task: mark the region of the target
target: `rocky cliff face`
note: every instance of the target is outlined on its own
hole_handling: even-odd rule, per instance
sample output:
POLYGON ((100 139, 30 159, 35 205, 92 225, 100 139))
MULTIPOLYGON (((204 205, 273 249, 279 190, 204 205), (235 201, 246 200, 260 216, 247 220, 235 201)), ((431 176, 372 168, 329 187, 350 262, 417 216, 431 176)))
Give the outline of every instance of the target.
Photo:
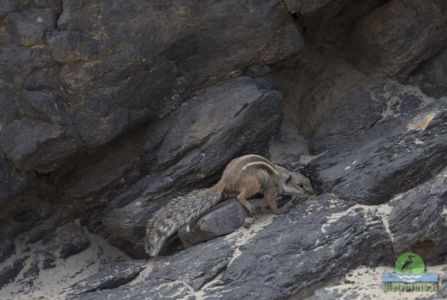
MULTIPOLYGON (((302 299, 360 265, 372 267, 390 263, 404 250, 415 250, 431 264, 441 263, 447 251, 445 208, 447 197, 447 6, 443 0, 370 0, 144 1, 2 0, 0 6, 0 296, 4 299, 25 297, 99 299, 223 298, 228 299, 302 299), (157 210, 176 195, 215 183, 229 159, 247 153, 259 153, 292 170, 300 170, 310 177, 319 194, 293 206, 284 216, 262 215, 251 227, 196 245, 172 255, 145 263, 142 241, 145 223, 157 210)), ((230 204, 220 210, 238 208, 230 204)))

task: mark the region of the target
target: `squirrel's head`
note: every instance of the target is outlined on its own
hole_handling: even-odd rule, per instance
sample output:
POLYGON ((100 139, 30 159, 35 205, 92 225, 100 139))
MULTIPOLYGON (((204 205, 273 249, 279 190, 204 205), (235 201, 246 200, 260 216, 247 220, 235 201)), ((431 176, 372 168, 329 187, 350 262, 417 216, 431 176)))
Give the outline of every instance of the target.
POLYGON ((311 184, 310 180, 299 172, 291 172, 281 167, 279 169, 280 173, 283 193, 290 194, 294 194, 303 197, 314 194, 314 191, 311 184))

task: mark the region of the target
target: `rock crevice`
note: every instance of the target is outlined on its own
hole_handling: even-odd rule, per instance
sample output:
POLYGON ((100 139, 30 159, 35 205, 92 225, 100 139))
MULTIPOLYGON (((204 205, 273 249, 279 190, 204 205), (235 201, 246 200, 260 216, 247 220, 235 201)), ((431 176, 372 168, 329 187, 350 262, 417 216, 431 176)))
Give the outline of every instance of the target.
POLYGON ((447 5, 441 0, 356 0, 142 1, 3 0, 0 4, 0 233, 0 298, 25 298, 32 294, 52 298, 47 285, 63 269, 54 289, 60 297, 84 299, 178 298, 277 299, 321 295, 324 285, 340 280, 351 268, 390 265, 401 251, 417 251, 431 264, 442 263, 447 250, 445 242, 445 168, 447 164, 447 49, 447 5), (250 153, 268 156, 275 163, 309 176, 319 195, 297 202, 285 215, 273 216, 266 214, 251 222, 238 203, 230 200, 192 224, 194 238, 181 230, 179 235, 187 249, 178 251, 174 242, 169 256, 145 264, 142 240, 146 223, 161 206, 180 194, 214 184, 231 158, 250 153), (227 224, 216 227, 216 219, 227 224))

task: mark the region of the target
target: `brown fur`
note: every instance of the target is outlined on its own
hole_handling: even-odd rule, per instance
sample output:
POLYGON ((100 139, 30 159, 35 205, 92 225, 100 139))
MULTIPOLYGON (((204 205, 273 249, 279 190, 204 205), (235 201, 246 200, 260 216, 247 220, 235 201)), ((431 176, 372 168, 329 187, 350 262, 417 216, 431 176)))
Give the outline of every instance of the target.
POLYGON ((263 194, 267 204, 274 213, 280 213, 284 210, 278 208, 276 199, 278 195, 286 193, 304 195, 313 191, 310 181, 300 173, 294 173, 274 164, 264 157, 256 155, 246 155, 234 159, 227 165, 219 182, 210 188, 192 192, 174 199, 159 210, 149 222, 146 229, 145 245, 147 253, 151 256, 157 256, 166 240, 182 226, 203 214, 223 199, 234 197, 247 209, 250 214, 255 214, 253 206, 246 199, 256 194, 263 194))
POLYGON ((295 193, 303 195, 305 193, 313 193, 313 190, 308 179, 299 173, 293 173, 279 166, 275 165, 267 159, 258 155, 246 155, 234 159, 228 164, 224 171, 220 180, 215 187, 219 190, 223 191, 224 197, 228 198, 236 196, 239 202, 247 209, 250 214, 254 214, 254 207, 246 200, 256 194, 263 194, 266 203, 274 213, 281 213, 277 206, 277 196, 281 194, 288 193, 292 194, 295 193))

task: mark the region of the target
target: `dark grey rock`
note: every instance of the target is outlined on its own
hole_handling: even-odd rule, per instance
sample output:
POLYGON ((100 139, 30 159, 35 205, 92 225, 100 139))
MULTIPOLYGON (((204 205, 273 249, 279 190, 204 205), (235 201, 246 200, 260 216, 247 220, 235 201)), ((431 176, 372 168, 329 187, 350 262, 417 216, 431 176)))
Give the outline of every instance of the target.
POLYGON ((289 12, 295 14, 302 15, 314 13, 316 11, 320 9, 333 0, 318 0, 314 1, 298 0, 284 0, 285 3, 289 12))
POLYGON ((78 300, 111 299, 148 300, 156 299, 165 300, 175 299, 177 298, 189 300, 194 300, 197 298, 190 295, 190 287, 186 283, 180 282, 174 282, 172 283, 167 283, 147 289, 141 286, 134 287, 131 292, 125 291, 116 295, 112 294, 106 292, 102 293, 101 292, 89 294, 85 294, 72 298, 78 300))
MULTIPOLYGON (((49 123, 59 124, 63 124, 63 109, 59 103, 57 95, 51 92, 45 91, 34 91, 36 90, 28 91, 23 91, 21 105, 21 109, 24 115, 31 119, 40 120, 49 123)), ((46 75, 45 73, 40 75, 46 75)))
POLYGON ((79 295, 79 299, 134 299, 142 296, 146 299, 169 299, 174 295, 182 295, 189 296, 191 288, 198 290, 205 284, 223 272, 231 257, 234 247, 234 241, 227 241, 223 239, 217 239, 204 244, 193 246, 184 251, 173 256, 159 259, 155 264, 152 271, 146 279, 133 287, 125 286, 114 289, 79 295), (204 245, 208 251, 204 251, 204 245))
POLYGON ((99 51, 99 42, 91 38, 87 35, 79 32, 73 31, 54 32, 47 40, 49 46, 52 52, 53 57, 57 62, 66 63, 70 63, 74 62, 81 61, 93 60, 98 55, 99 51))
POLYGON ((39 252, 39 254, 42 258, 42 269, 44 270, 52 268, 54 268, 56 265, 55 260, 56 262, 56 257, 52 254, 48 252, 39 252))
MULTIPOLYGON (((74 164, 100 147, 122 137, 126 133, 158 121, 174 111, 192 94, 198 94, 204 88, 240 75, 251 65, 266 65, 289 57, 305 46, 301 34, 278 0, 248 1, 250 2, 228 1, 221 5, 188 2, 166 5, 158 1, 98 2, 79 3, 75 1, 37 0, 4 1, 0 5, 0 129, 5 136, 0 145, 6 154, 11 168, 19 173, 6 171, 12 183, 1 189, 0 195, 5 201, 27 188, 44 189, 39 185, 43 181, 50 195, 59 188, 61 174, 66 175, 78 167, 74 164), (59 172, 49 180, 42 179, 37 185, 31 176, 59 172)), ((114 178, 112 186, 119 187, 121 178, 114 178)), ((143 175, 148 171, 141 167, 143 175)), ((90 194, 92 198, 99 196, 90 194)))
MULTIPOLYGON (((67 93, 76 95, 76 99, 70 99, 70 103, 82 103, 73 112, 74 123, 83 141, 89 145, 103 144, 128 129, 144 121, 160 119, 175 108, 184 97, 184 90, 189 87, 194 88, 199 83, 207 80, 226 79, 232 71, 243 69, 254 57, 262 63, 283 58, 301 48, 303 44, 299 34, 290 21, 284 18, 283 12, 278 5, 279 1, 265 1, 261 5, 252 6, 235 1, 225 3, 223 7, 209 6, 206 10, 196 9, 186 3, 175 6, 160 5, 156 2, 143 4, 138 1, 132 1, 123 6, 118 1, 115 6, 104 5, 104 10, 100 10, 100 19, 95 15, 98 10, 98 3, 82 5, 65 1, 63 13, 57 22, 60 28, 92 35, 107 36, 107 40, 101 42, 105 47, 98 54, 101 58, 94 63, 72 64, 66 65, 61 71, 61 78, 67 88, 67 93), (171 29, 154 35, 146 29, 158 26, 158 19, 169 23, 171 29), (251 46, 242 52, 231 51, 225 45, 241 43, 251 46), (278 23, 278 27, 265 26, 266 14, 278 23), (187 15, 171 18, 178 8, 183 10, 187 15), (214 33, 217 28, 227 30, 217 37, 214 33), (117 24, 115 12, 120 12, 121 20, 117 24), (258 56, 259 49, 265 47, 264 55, 258 56), (232 26, 220 26, 236 20, 232 26), (252 39, 253 43, 246 43, 246 37, 252 39), (251 8, 252 14, 242 13, 251 8), (243 14, 246 18, 238 18, 238 14, 243 14), (148 7, 142 10, 140 5, 148 7), (270 46, 270 42, 274 43, 274 47, 270 46), (144 17, 139 16, 145 11, 144 17)), ((60 59, 72 59, 73 38, 60 40, 63 45, 56 45, 52 48, 57 49, 60 59)), ((82 48, 76 55, 90 54, 96 51, 88 40, 83 38, 81 43, 76 42, 74 46, 82 48)))
POLYGON ((27 257, 23 257, 17 259, 11 264, 5 267, 0 270, 0 288, 13 281, 21 271, 23 269, 25 262, 27 259, 27 257))
POLYGON ((239 248, 241 253, 227 268, 221 279, 216 284, 205 289, 205 293, 210 293, 211 297, 222 297, 228 299, 253 299, 254 297, 262 299, 275 299, 288 297, 307 287, 316 284, 334 277, 362 261, 367 265, 373 265, 379 261, 384 261, 390 250, 389 240, 384 236, 383 225, 378 217, 360 208, 340 217, 337 221, 328 225, 323 225, 333 213, 344 211, 350 206, 346 203, 338 203, 329 208, 330 197, 324 195, 297 206, 288 215, 276 217, 271 225, 257 234, 249 241, 239 248), (310 206, 316 202, 326 208, 314 210, 310 206))
POLYGON ((11 35, 8 31, 6 27, 6 26, 0 24, 0 47, 4 47, 9 44, 12 43, 12 39, 11 35))
POLYGON ((185 247, 189 247, 195 244, 228 234, 234 231, 243 225, 246 218, 249 216, 245 208, 236 200, 232 199, 224 202, 208 213, 199 219, 188 224, 179 229, 178 234, 179 237, 185 247))
POLYGON ((437 98, 447 96, 447 50, 445 50, 430 60, 417 72, 412 80, 419 84, 422 90, 429 95, 437 98))
POLYGON ((392 0, 376 9, 363 18, 356 26, 351 36, 347 57, 363 70, 369 72, 381 72, 389 75, 408 74, 415 69, 420 62, 433 54, 432 50, 442 45, 446 30, 442 26, 442 17, 440 9, 433 1, 401 0, 392 0))
POLYGON ((10 70, 15 73, 22 73, 26 74, 30 73, 33 69, 38 68, 43 68, 50 67, 53 63, 49 52, 44 48, 38 48, 40 47, 32 48, 24 47, 13 45, 9 45, 0 51, 0 65, 8 70, 10 70))
POLYGON ((78 253, 84 250, 89 246, 90 242, 86 238, 80 237, 81 238, 76 237, 75 239, 62 245, 59 252, 59 257, 64 258, 66 258, 70 256, 78 253))
POLYGON ((17 1, 11 0, 5 0, 0 3, 0 17, 5 17, 7 13, 12 11, 16 8, 15 3, 17 1))
POLYGON ((395 253, 402 253, 410 250, 415 252, 422 256, 425 261, 439 261, 447 252, 447 230, 443 209, 447 203, 447 177, 443 174, 436 177, 403 194, 396 199, 389 202, 389 204, 392 208, 388 221, 390 230, 393 237, 393 245, 395 253))
MULTIPOLYGON (((338 103, 334 108, 326 113, 319 116, 318 124, 315 129, 313 139, 317 140, 322 137, 335 136, 349 136, 366 129, 370 128, 382 118, 386 108, 386 98, 378 96, 391 84, 378 77, 370 77, 342 91, 337 99, 338 103), (364 101, 359 101, 359 99, 364 99, 364 101)), ((415 103, 405 103, 405 105, 411 105, 416 106, 421 103, 421 99, 415 99, 415 103)), ((392 109, 401 109, 396 106, 392 109)), ((407 102, 407 98, 401 101, 407 102)))
POLYGON ((90 245, 90 241, 86 233, 83 228, 77 225, 73 224, 68 224, 61 227, 53 234, 46 237, 43 241, 47 246, 47 251, 51 253, 57 253, 57 256, 61 258, 66 258, 73 255, 78 253, 86 249, 90 245))
MULTIPOLYGON (((8 85, 9 84, 3 83, 0 79, 0 99, 10 99, 11 101, 0 101, 1 110, 0 115, 0 120, 3 127, 12 122, 16 118, 18 117, 17 111, 15 103, 18 99, 15 90, 8 85)), ((5 81, 7 81, 10 74, 4 74, 5 81)))
POLYGON ((33 5, 38 8, 59 8, 61 1, 57 0, 32 0, 33 5))
POLYGON ((67 294, 74 295, 92 292, 100 290, 112 289, 117 287, 130 281, 138 275, 145 267, 146 261, 125 261, 123 262, 113 263, 109 265, 103 265, 99 271, 95 274, 78 282, 65 291, 67 294))
POLYGON ((26 76, 24 80, 24 86, 27 90, 23 93, 30 91, 38 92, 46 94, 50 93, 49 91, 54 90, 52 91, 56 90, 61 84, 57 68, 47 68, 43 69, 36 69, 31 73, 26 76))
POLYGON ((23 274, 23 280, 29 282, 29 284, 33 282, 31 281, 39 274, 40 270, 39 266, 37 261, 34 261, 31 265, 23 274))
POLYGON ((0 235, 0 263, 6 260, 7 259, 14 253, 15 249, 15 245, 14 238, 10 236, 6 233, 2 232, 0 235))
POLYGON ((28 237, 25 242, 27 244, 32 244, 37 242, 41 240, 47 240, 48 236, 52 236, 59 226, 63 225, 63 223, 64 223, 62 218, 51 218, 49 219, 44 221, 43 223, 36 226, 29 231, 27 235, 28 237))
POLYGON ((114 199, 105 211, 103 219, 108 235, 112 235, 112 241, 121 248, 138 257, 144 255, 142 240, 147 221, 163 202, 173 198, 179 191, 185 191, 185 187, 194 183, 198 184, 210 176, 217 178, 229 160, 239 153, 263 153, 270 138, 278 129, 280 117, 280 94, 273 90, 259 89, 251 78, 244 77, 236 80, 229 81, 208 90, 184 103, 177 113, 159 124, 148 133, 144 147, 145 153, 145 162, 151 169, 150 174, 142 178, 122 194, 114 199), (176 124, 175 128, 170 126, 176 124), (153 152, 154 147, 157 151, 153 152))
MULTIPOLYGON (((19 207, 12 217, 10 221, 12 221, 9 228, 11 235, 16 235, 24 232, 29 230, 38 224, 42 217, 45 217, 45 215, 40 213, 37 209, 27 208, 20 209, 19 207)), ((42 207, 42 211, 44 211, 44 207, 42 207)))
MULTIPOLYGON (((316 184, 326 191, 331 191, 344 198, 362 203, 374 204, 386 202, 395 194, 406 191, 430 178, 445 166, 447 145, 445 116, 444 111, 447 106, 447 102, 443 100, 435 101, 418 92, 412 92, 396 84, 384 82, 368 87, 374 92, 374 96, 362 98, 364 102, 382 100, 381 108, 377 105, 378 111, 374 113, 378 120, 373 121, 368 125, 349 128, 348 126, 331 136, 325 136, 314 139, 312 146, 314 153, 326 153, 310 163, 310 170, 316 174, 313 178, 316 184), (394 96, 391 100, 386 100, 385 96, 386 90, 392 90, 394 96)), ((333 119, 339 118, 342 124, 346 114, 343 109, 333 119)), ((362 104, 366 111, 370 111, 369 106, 362 104)))
POLYGON ((374 265, 380 262, 390 263, 391 242, 379 217, 372 212, 361 207, 355 208, 353 204, 327 195, 323 195, 300 203, 287 214, 275 216, 271 224, 267 224, 261 229, 247 231, 246 242, 238 245, 237 239, 244 239, 242 231, 231 239, 222 237, 193 246, 175 255, 152 260, 153 268, 144 281, 110 290, 82 295, 79 299, 133 299, 143 295, 147 299, 164 298, 162 292, 169 286, 170 294, 176 291, 180 294, 195 298, 190 289, 200 293, 206 299, 251 299, 255 297, 261 299, 279 299, 294 295, 301 290, 335 277, 360 264, 374 265), (333 221, 335 214, 340 216, 333 221))
POLYGON ((57 22, 58 29, 67 30, 76 30, 88 32, 98 28, 93 25, 99 26, 99 20, 96 18, 99 14, 100 3, 92 3, 94 2, 83 3, 67 0, 61 0, 63 10, 57 22))
POLYGON ((8 160, 4 152, 0 149, 0 205, 7 203, 9 198, 19 191, 24 189, 29 178, 33 178, 33 176, 28 176, 26 177, 21 174, 15 170, 8 160))
POLYGON ((45 33, 54 30, 56 20, 54 12, 41 12, 29 11, 27 12, 20 13, 14 12, 8 14, 8 18, 10 30, 12 30, 13 34, 16 44, 26 46, 30 46, 44 43, 45 33))
MULTIPOLYGON (((108 255, 92 244, 83 227, 71 223, 73 218, 133 256, 145 256, 142 245, 145 225, 157 209, 177 195, 214 184, 227 163, 236 156, 248 153, 266 154, 270 139, 278 136, 278 129, 283 126, 278 148, 287 146, 280 160, 293 170, 303 169, 324 194, 299 204, 284 215, 260 217, 252 224, 227 237, 214 237, 232 231, 245 221, 239 215, 231 227, 217 225, 216 211, 204 217, 209 240, 169 256, 151 260, 146 271, 136 280, 131 280, 143 269, 143 262, 108 264, 96 274, 72 286, 74 296, 83 299, 170 299, 174 298, 237 299, 301 299, 358 265, 392 264, 397 251, 413 249, 435 264, 445 255, 443 211, 445 196, 443 177, 435 175, 447 164, 446 111, 443 54, 429 59, 446 44, 447 5, 441 0, 420 1, 412 0, 312 0, 223 1, 212 4, 200 1, 138 1, 4 0, 0 2, 0 204, 2 209, 0 235, 1 284, 18 280, 17 298, 38 288, 36 279, 53 267, 89 247, 101 260, 108 255), (376 208, 354 203, 376 204, 386 202, 398 193, 404 194, 391 202, 392 212, 388 219, 391 239, 376 208), (299 156, 307 151, 308 138, 311 154, 323 154, 306 166, 299 156), (406 85, 406 76, 414 70, 410 83, 439 99, 429 98, 413 86, 406 85), (402 83, 364 73, 377 73, 398 76, 402 83)), ((90 267, 91 261, 85 261, 76 276, 90 267)))
POLYGON ((66 156, 75 153, 80 147, 78 140, 68 131, 64 127, 50 123, 23 118, 15 121, 10 124, 0 132, 0 143, 8 159, 14 163, 16 167, 22 170, 43 170, 46 172, 50 170, 54 170, 62 161, 66 156))

